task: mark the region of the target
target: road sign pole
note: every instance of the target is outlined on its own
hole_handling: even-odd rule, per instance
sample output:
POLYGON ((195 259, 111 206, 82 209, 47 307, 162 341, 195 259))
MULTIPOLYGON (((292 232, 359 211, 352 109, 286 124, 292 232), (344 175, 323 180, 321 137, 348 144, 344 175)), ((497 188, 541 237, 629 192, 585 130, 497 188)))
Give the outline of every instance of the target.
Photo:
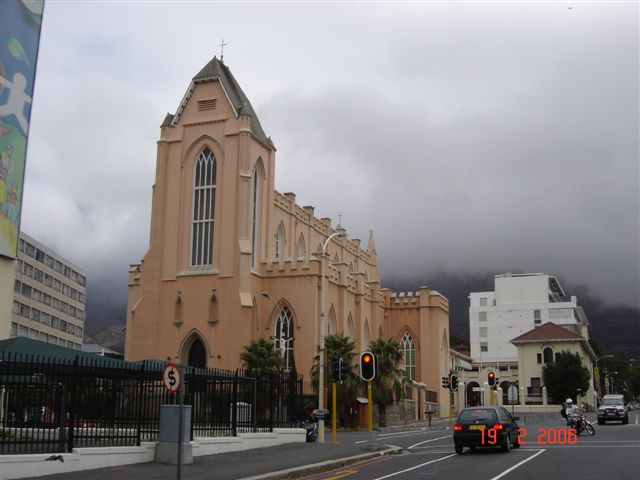
POLYGON ((184 382, 181 382, 178 392, 179 402, 178 417, 178 442, 177 465, 177 480, 181 480, 181 470, 183 442, 183 415, 184 393, 184 382))
POLYGON ((336 384, 335 380, 332 384, 332 405, 333 403, 332 412, 332 443, 337 443, 336 438, 336 433, 337 411, 337 399, 336 384))

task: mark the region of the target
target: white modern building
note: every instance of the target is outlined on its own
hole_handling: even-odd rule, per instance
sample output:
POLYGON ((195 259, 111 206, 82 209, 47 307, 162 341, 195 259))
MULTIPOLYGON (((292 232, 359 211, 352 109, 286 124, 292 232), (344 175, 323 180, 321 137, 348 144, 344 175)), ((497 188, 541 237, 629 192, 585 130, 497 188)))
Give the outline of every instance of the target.
POLYGON ((83 341, 86 297, 86 274, 76 266, 46 246, 20 231, 18 254, 16 264, 13 299, 10 324, 9 334, 10 338, 21 336, 80 350, 83 341))
POLYGON ((555 276, 541 273, 523 274, 506 273, 495 276, 495 290, 490 292, 474 292, 469 295, 470 342, 471 354, 474 364, 518 364, 518 350, 511 340, 547 322, 552 322, 579 335, 588 340, 588 322, 583 310, 578 304, 575 296, 567 297, 558 280, 555 276))

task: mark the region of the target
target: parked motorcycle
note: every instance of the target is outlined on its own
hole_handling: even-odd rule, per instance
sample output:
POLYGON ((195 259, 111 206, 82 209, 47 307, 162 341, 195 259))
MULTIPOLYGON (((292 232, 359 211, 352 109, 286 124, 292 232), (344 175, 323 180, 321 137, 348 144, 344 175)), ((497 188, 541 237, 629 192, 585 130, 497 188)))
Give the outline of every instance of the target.
POLYGON ((300 427, 306 429, 306 442, 315 442, 318 437, 318 426, 316 422, 300 421, 300 427))

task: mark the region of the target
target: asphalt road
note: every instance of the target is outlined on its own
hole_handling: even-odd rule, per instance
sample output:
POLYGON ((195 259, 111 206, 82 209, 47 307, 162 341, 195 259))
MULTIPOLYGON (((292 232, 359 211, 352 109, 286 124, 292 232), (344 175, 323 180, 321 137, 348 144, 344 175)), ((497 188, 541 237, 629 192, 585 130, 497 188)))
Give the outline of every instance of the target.
MULTIPOLYGON (((520 448, 504 454, 500 449, 465 449, 463 454, 454 454, 451 430, 402 432, 389 432, 378 435, 378 442, 402 446, 406 452, 400 455, 381 457, 320 475, 304 477, 309 480, 332 479, 358 480, 409 479, 448 479, 463 478, 467 480, 568 480, 577 479, 584 480, 597 479, 634 480, 640 478, 640 425, 635 424, 635 415, 630 415, 631 423, 627 425, 613 424, 597 426, 594 414, 590 416, 597 434, 592 438, 582 433, 575 444, 560 444, 566 437, 558 432, 566 427, 561 420, 540 424, 527 425, 521 438, 525 443, 520 448)), ((367 434, 346 432, 338 437, 343 444, 349 439, 355 442, 364 442, 367 434)))

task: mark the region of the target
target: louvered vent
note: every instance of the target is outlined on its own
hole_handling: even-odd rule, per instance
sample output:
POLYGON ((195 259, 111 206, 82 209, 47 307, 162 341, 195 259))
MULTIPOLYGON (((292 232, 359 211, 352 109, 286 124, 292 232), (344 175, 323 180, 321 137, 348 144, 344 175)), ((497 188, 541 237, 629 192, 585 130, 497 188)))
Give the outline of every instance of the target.
POLYGON ((198 111, 202 111, 215 109, 216 107, 217 99, 210 99, 206 100, 202 100, 198 101, 198 111))

